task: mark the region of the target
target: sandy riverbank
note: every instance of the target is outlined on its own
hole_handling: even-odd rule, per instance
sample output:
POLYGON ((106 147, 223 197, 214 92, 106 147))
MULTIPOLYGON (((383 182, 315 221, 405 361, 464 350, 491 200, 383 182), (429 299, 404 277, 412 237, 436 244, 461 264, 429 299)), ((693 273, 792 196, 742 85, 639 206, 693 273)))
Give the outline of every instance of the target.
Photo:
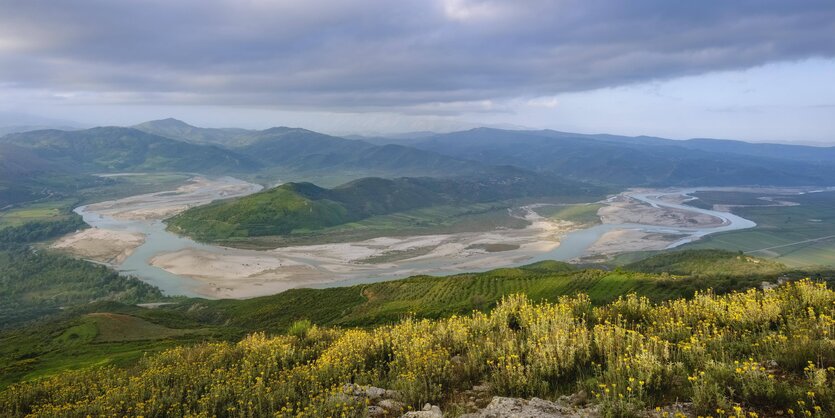
POLYGON ((197 293, 214 298, 243 298, 278 293, 292 288, 327 282, 328 278, 324 276, 313 267, 281 257, 254 251, 250 252, 230 249, 230 253, 216 253, 192 249, 184 249, 179 251, 157 255, 150 260, 150 264, 164 269, 169 272, 198 280, 202 285, 193 290, 197 293))
POLYGON ((108 264, 118 265, 128 257, 138 247, 144 242, 145 238, 144 234, 93 228, 89 228, 64 237, 55 242, 51 247, 71 254, 78 257, 108 264))
POLYGON ((603 234, 587 251, 588 255, 582 258, 585 260, 597 259, 598 260, 604 260, 615 255, 628 252, 649 251, 657 251, 665 249, 674 242, 684 237, 686 235, 674 235, 648 232, 635 229, 617 229, 603 234))
MULTIPOLYGON (((632 198, 625 194, 621 194, 607 202, 607 205, 599 209, 598 213, 603 223, 614 224, 627 224, 627 223, 659 226, 680 227, 698 227, 705 228, 723 226, 723 219, 694 211, 669 208, 655 207, 632 198)), ((674 201, 683 199, 673 199, 669 196, 681 196, 679 195, 664 196, 667 201, 674 201)))
POLYGON ((558 237, 574 229, 574 224, 567 222, 552 222, 530 211, 525 217, 532 223, 522 230, 506 229, 477 233, 396 237, 383 237, 355 242, 286 247, 268 251, 261 251, 224 248, 215 252, 191 248, 156 255, 149 260, 150 264, 175 274, 197 280, 204 284, 193 290, 199 294, 214 298, 242 298, 276 293, 292 288, 325 284, 337 281, 375 277, 405 277, 418 274, 435 274, 440 269, 450 272, 464 272, 476 269, 496 268, 528 259, 531 255, 556 248, 559 244, 558 237), (489 252, 480 248, 471 248, 477 244, 498 244, 519 245, 516 249, 499 252, 489 252), (406 255, 394 262, 368 262, 375 259, 385 260, 385 255, 394 253, 406 255))
POLYGON ((260 186, 255 185, 241 181, 236 182, 218 181, 198 176, 191 179, 185 184, 174 190, 133 196, 117 200, 102 202, 88 205, 86 210, 108 217, 121 220, 162 220, 175 215, 191 207, 209 203, 214 200, 249 194, 260 189, 260 186))

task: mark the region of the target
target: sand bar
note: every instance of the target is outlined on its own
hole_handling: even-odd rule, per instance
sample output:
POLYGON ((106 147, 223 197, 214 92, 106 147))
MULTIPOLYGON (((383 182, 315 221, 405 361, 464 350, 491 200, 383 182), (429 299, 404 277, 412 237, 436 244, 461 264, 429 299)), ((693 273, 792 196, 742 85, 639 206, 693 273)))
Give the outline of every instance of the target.
POLYGON ((93 228, 89 228, 66 236, 54 243, 51 247, 67 252, 78 257, 104 263, 116 265, 121 263, 138 247, 143 243, 145 238, 144 234, 93 228))

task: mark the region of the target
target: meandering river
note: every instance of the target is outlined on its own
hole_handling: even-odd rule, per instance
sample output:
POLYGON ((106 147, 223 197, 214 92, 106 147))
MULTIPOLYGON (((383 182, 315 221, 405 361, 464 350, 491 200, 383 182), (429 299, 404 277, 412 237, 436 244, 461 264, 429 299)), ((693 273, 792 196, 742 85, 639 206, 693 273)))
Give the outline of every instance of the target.
MULTIPOLYGON (((721 220, 721 224, 704 227, 678 227, 625 223, 606 223, 562 234, 557 244, 547 247, 522 245, 519 250, 496 253, 466 253, 466 257, 461 256, 464 244, 455 244, 454 236, 413 237, 413 241, 405 242, 383 238, 357 243, 286 248, 267 251, 241 250, 199 243, 167 231, 161 219, 150 217, 143 219, 127 219, 112 212, 114 206, 135 211, 152 211, 173 203, 187 206, 222 198, 240 196, 258 191, 262 187, 229 177, 222 177, 194 186, 187 192, 158 193, 125 199, 109 206, 110 211, 100 209, 101 205, 82 206, 74 210, 92 227, 145 234, 145 241, 119 264, 114 266, 117 270, 137 277, 163 290, 166 294, 211 297, 246 297, 272 293, 296 286, 319 287, 340 286, 394 279, 416 274, 440 275, 485 270, 501 266, 515 266, 548 259, 566 261, 582 257, 607 232, 619 230, 639 230, 644 232, 680 236, 677 240, 669 243, 668 247, 678 246, 710 234, 754 227, 756 223, 730 213, 693 207, 673 202, 670 196, 684 196, 702 189, 626 192, 620 195, 640 201, 655 208, 683 211, 705 215, 721 220), (271 274, 290 267, 294 268, 272 281, 262 271, 240 278, 240 282, 250 286, 246 292, 234 287, 235 277, 213 278, 212 272, 177 274, 153 264, 152 259, 162 254, 200 254, 202 258, 229 268, 231 263, 240 262, 240 270, 252 269, 255 263, 269 263, 273 260, 282 260, 271 267, 261 269, 271 274), (362 251, 370 248, 385 249, 387 245, 425 245, 420 242, 451 248, 447 257, 442 250, 431 256, 420 256, 404 260, 375 265, 341 261, 332 255, 344 251, 362 251), (297 281, 293 275, 303 267, 303 273, 297 281)), ((518 234, 511 239, 534 239, 512 231, 492 231, 480 234, 500 243, 504 234, 518 234)), ((470 234, 468 243, 479 238, 479 234, 470 234)), ((235 264, 231 264, 230 276, 236 274, 235 264)))

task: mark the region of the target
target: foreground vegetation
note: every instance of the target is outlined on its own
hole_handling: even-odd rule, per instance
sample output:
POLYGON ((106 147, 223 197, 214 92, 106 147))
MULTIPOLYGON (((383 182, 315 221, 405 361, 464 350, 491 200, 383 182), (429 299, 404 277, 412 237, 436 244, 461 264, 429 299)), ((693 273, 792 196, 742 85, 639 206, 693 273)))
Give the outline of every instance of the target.
MULTIPOLYGON (((565 295, 587 294, 593 305, 603 305, 631 292, 656 302, 685 297, 711 288, 720 293, 757 287, 763 280, 774 281, 777 274, 804 278, 806 273, 767 269, 754 271, 752 266, 763 266, 762 260, 726 253, 715 254, 701 250, 658 255, 648 260, 657 274, 638 271, 639 265, 609 271, 591 268, 583 269, 564 263, 549 261, 517 268, 504 268, 486 272, 440 277, 425 276, 354 286, 323 289, 295 289, 275 295, 243 300, 166 299, 167 304, 150 309, 131 304, 132 300, 115 298, 119 290, 90 304, 93 299, 78 299, 75 304, 65 304, 63 310, 50 309, 44 319, 21 326, 19 321, 9 322, 17 327, 0 332, 0 388, 16 382, 48 375, 70 368, 84 368, 93 365, 132 365, 146 352, 153 352, 179 345, 190 345, 202 341, 236 341, 253 332, 284 333, 298 320, 308 320, 319 326, 357 327, 367 328, 394 323, 405 317, 438 319, 456 315, 467 315, 474 310, 488 312, 503 298, 513 294, 525 294, 534 302, 552 302, 565 295), (110 322, 123 323, 117 318, 127 318, 147 325, 140 328, 147 331, 126 342, 111 333, 110 322), (705 275, 681 273, 675 275, 667 273, 684 264, 706 271, 719 271, 713 264, 722 264, 721 274, 705 275)), ((49 290, 52 282, 44 282, 44 292, 49 290)))
POLYGON ((289 334, 270 337, 258 332, 236 343, 209 343, 177 348, 143 358, 137 367, 128 369, 106 367, 66 373, 9 387, 0 396, 0 408, 14 416, 94 416, 366 416, 366 398, 342 395, 344 385, 353 383, 397 390, 396 399, 415 409, 425 402, 441 403, 446 410, 460 410, 454 393, 487 382, 493 395, 553 398, 561 393, 585 390, 604 416, 629 416, 679 400, 691 400, 696 414, 715 416, 743 416, 751 413, 825 417, 835 413, 835 293, 823 284, 803 281, 767 291, 750 291, 719 296, 709 292, 657 304, 635 294, 621 297, 606 306, 595 307, 587 296, 562 297, 553 303, 534 303, 522 296, 509 296, 490 312, 437 320, 404 319, 396 324, 367 329, 320 328, 301 321, 292 327, 289 334))

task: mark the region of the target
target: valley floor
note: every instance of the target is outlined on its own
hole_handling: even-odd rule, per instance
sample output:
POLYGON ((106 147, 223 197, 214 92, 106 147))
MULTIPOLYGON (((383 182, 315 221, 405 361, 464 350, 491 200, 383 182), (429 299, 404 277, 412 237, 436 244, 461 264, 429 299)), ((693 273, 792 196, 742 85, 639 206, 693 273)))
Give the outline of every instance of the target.
POLYGON ((578 261, 600 261, 620 253, 661 250, 685 243, 714 232, 750 227, 753 223, 727 213, 681 205, 694 190, 631 190, 594 204, 555 205, 539 204, 510 209, 509 213, 529 224, 524 228, 485 227, 483 231, 425 235, 388 236, 344 242, 288 246, 270 250, 256 250, 201 244, 165 231, 162 220, 190 207, 222 198, 241 196, 256 191, 260 187, 236 179, 195 177, 176 190, 129 197, 79 208, 79 213, 95 228, 60 239, 54 246, 79 257, 112 263, 116 268, 141 278, 171 294, 193 295, 212 298, 244 298, 272 294, 296 287, 324 287, 381 281, 422 274, 438 275, 477 271, 547 259, 578 261))

